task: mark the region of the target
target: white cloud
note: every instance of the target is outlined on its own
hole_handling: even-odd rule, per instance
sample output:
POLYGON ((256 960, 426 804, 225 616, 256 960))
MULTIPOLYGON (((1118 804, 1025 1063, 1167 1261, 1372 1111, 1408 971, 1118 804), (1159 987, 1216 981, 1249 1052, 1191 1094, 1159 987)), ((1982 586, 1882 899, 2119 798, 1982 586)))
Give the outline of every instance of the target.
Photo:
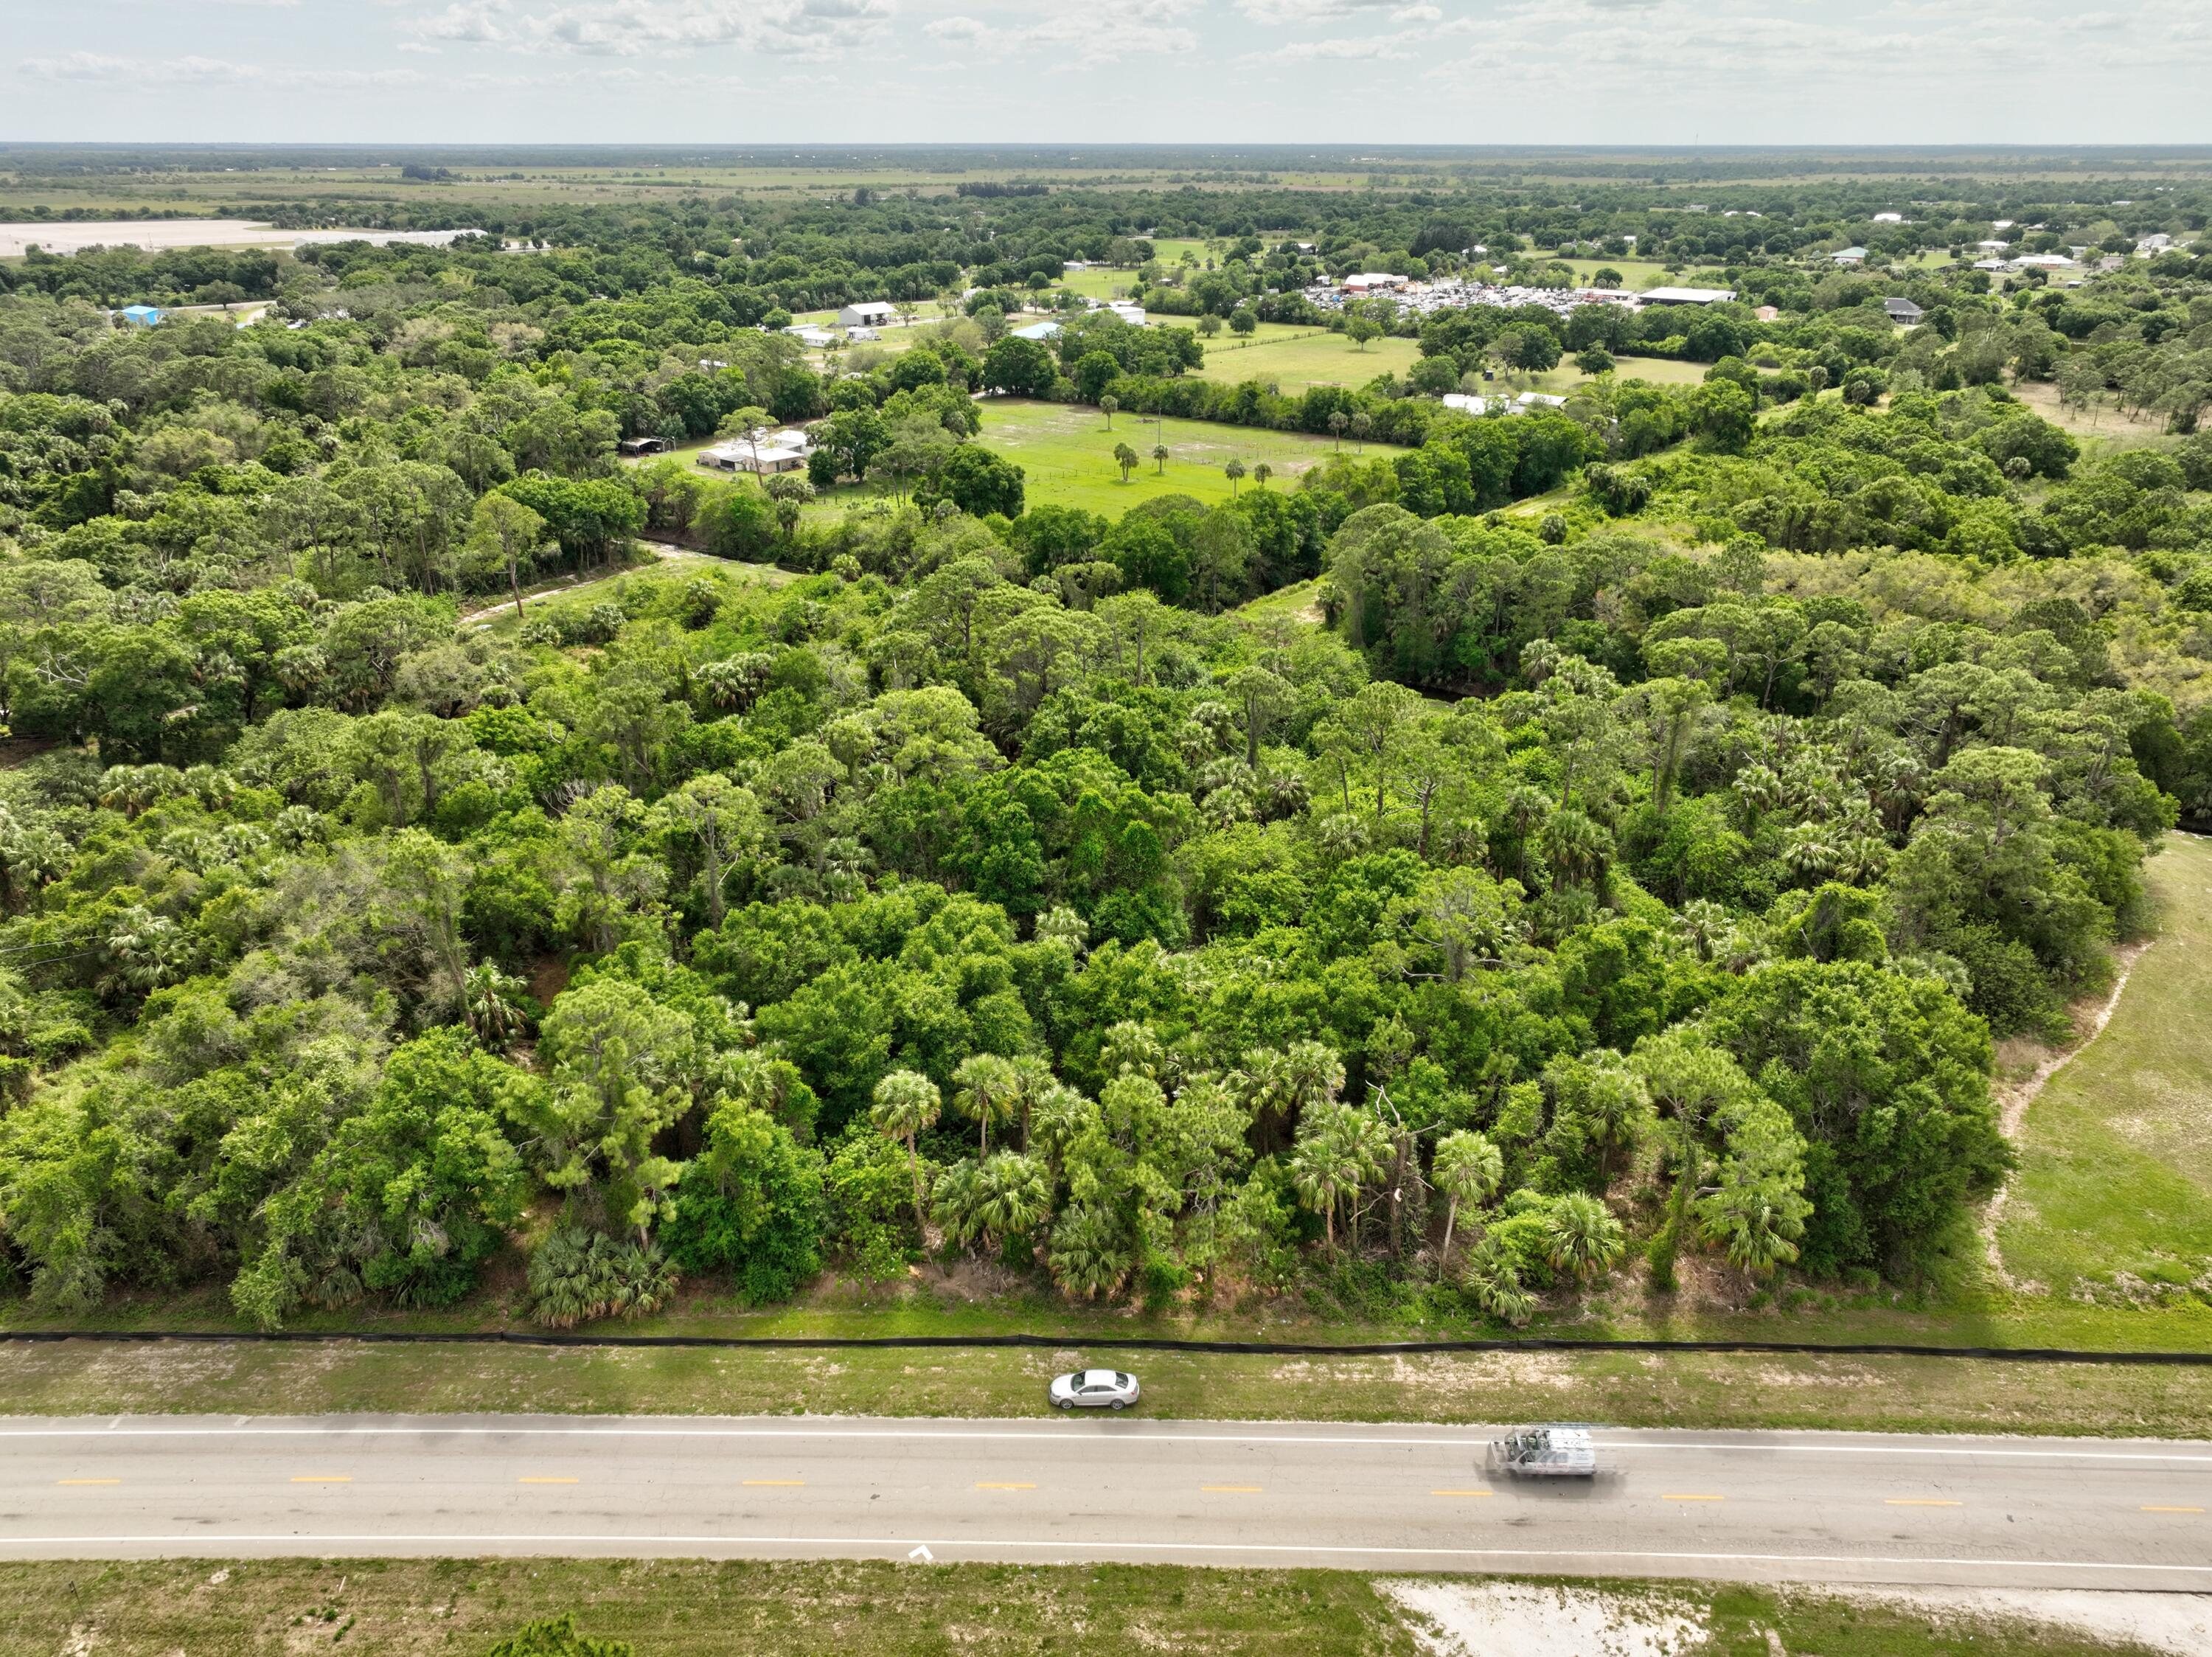
POLYGON ((1268 25, 1296 25, 1389 11, 1398 0, 1236 0, 1237 9, 1251 21, 1268 25))
POLYGON ((416 21, 412 30, 417 38, 506 46, 522 51, 623 58, 723 46, 803 57, 832 57, 866 45, 896 13, 895 0, 770 0, 757 5, 739 0, 607 0, 530 12, 511 0, 455 0, 445 11, 416 21))
POLYGON ((1373 36, 1332 38, 1291 43, 1257 56, 1262 59, 1275 62, 1345 61, 1407 59, 1414 55, 1410 46, 1416 37, 1403 33, 1373 36))
POLYGON ((126 58, 80 51, 58 57, 29 58, 18 66, 20 74, 39 80, 149 88, 226 85, 342 89, 417 85, 426 77, 410 70, 362 70, 288 65, 260 65, 191 55, 171 58, 126 58))
POLYGON ((992 57, 1041 56, 1048 68, 1088 67, 1148 55, 1179 56, 1197 51, 1200 36, 1186 21, 1199 0, 1130 0, 1108 13, 1070 0, 1048 0, 1042 19, 1037 6, 1024 6, 1001 22, 987 22, 971 15, 955 15, 925 24, 923 32, 933 38, 974 47, 992 57))

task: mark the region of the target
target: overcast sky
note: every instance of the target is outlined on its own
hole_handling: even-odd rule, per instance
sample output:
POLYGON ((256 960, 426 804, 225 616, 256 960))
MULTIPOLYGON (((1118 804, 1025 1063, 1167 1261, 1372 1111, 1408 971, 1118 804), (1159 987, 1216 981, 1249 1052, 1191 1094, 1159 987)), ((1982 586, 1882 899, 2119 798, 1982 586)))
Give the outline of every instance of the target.
POLYGON ((1371 142, 1459 143, 2212 143, 2212 0, 118 0, 97 9, 42 0, 0 0, 0 137, 15 140, 728 143, 1041 141, 1371 142))

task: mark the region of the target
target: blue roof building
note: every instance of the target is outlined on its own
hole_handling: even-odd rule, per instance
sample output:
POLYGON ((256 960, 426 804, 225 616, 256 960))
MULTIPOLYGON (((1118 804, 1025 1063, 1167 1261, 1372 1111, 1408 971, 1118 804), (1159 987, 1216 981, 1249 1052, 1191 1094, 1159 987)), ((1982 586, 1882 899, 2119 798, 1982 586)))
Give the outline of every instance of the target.
POLYGON ((119 314, 130 324, 139 326, 150 326, 160 323, 162 314, 158 308, 140 304, 124 308, 119 314))

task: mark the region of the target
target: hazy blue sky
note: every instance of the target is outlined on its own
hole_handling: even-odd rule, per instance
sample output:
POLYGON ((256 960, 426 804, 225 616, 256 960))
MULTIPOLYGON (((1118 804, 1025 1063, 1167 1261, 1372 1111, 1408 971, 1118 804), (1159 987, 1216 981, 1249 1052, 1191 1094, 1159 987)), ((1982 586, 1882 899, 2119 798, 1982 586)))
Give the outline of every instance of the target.
POLYGON ((681 142, 1204 140, 1477 143, 2212 143, 2212 0, 2141 0, 2107 9, 2045 0, 1856 0, 1775 4, 1732 0, 116 0, 100 8, 0 0, 0 137, 14 139, 681 142))

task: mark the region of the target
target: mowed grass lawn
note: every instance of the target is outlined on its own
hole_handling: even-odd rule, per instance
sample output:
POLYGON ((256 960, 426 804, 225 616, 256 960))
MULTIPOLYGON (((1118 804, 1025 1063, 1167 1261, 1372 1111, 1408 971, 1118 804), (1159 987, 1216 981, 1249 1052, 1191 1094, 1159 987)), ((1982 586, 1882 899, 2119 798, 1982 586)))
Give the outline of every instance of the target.
POLYGON ((2111 1286, 2117 1273, 2166 1287, 2203 1282, 2212 1269, 2212 841, 2175 834, 2148 867, 2148 880, 2160 908, 2161 934, 2139 960, 2106 1031, 2051 1079, 2027 1111, 2019 1147, 2021 1161, 1998 1234, 2005 1267, 2015 1279, 2063 1297, 2085 1282, 2111 1286))
POLYGON ((1263 323, 1248 344, 1225 331, 1205 345, 1205 363, 1196 373, 1205 380, 1234 384, 1254 380, 1274 385, 1283 393, 1292 396, 1315 385, 1362 386, 1387 371, 1403 376, 1419 359, 1416 340, 1392 337, 1373 341, 1362 350, 1340 334, 1306 326, 1263 323))
MULTIPOLYGON (((1263 460, 1273 470, 1270 487, 1283 488, 1335 449, 1330 438, 1170 418, 1159 421, 1124 411, 1115 415, 1109 429, 1105 415, 1093 406, 994 399, 981 405, 982 428, 979 441, 1024 466, 1027 502, 1075 506, 1116 519, 1131 506, 1163 495, 1183 494, 1209 503, 1230 498, 1232 488, 1222 468, 1231 459, 1242 460, 1248 469, 1263 460), (1144 458, 1126 484, 1112 457, 1119 443, 1126 443, 1144 458), (1163 467, 1153 460, 1152 450, 1163 442, 1170 452, 1163 467)), ((1370 456, 1401 451, 1370 442, 1364 450, 1370 456)), ((1352 454, 1358 448, 1347 438, 1343 452, 1352 454)), ((1255 487, 1249 476, 1238 488, 1255 487)))

